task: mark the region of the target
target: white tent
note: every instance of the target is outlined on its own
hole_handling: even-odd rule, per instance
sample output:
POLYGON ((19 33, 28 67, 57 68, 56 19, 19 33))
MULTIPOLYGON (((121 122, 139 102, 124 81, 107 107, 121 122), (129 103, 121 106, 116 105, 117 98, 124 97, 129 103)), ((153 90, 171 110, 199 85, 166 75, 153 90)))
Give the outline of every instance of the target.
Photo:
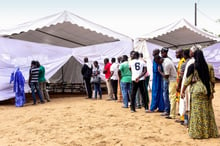
POLYGON ((194 44, 200 44, 204 46, 210 45, 215 43, 215 42, 220 40, 217 36, 214 35, 197 28, 191 24, 186 20, 184 19, 180 19, 182 20, 177 21, 166 26, 158 29, 152 32, 137 39, 138 42, 145 41, 159 45, 165 47, 172 48, 185 47, 190 46, 194 44))
POLYGON ((44 43, 59 46, 72 48, 86 46, 93 45, 121 40, 132 40, 126 36, 99 25, 66 11, 65 11, 33 21, 28 22, 18 25, 13 28, 6 28, 0 31, 0 35, 6 37, 28 41, 40 43, 44 43))
MULTIPOLYGON (((12 87, 9 83, 10 75, 16 66, 20 66, 25 76, 27 82, 28 70, 29 69, 31 60, 39 60, 41 64, 46 67, 46 76, 51 82, 60 83, 66 82, 67 83, 82 83, 81 68, 84 57, 89 57, 90 63, 96 60, 100 63, 102 69, 103 67, 103 62, 104 58, 108 58, 117 57, 124 54, 128 54, 132 50, 133 44, 132 40, 128 37, 110 30, 106 28, 91 22, 68 12, 64 11, 64 12, 19 25, 16 28, 0 30, 0 35, 6 37, 13 39, 8 39, 0 38, 0 81, 0 101, 13 97, 12 87), (26 41, 19 41, 16 39, 24 40, 26 41)), ((26 92, 28 91, 28 87, 26 84, 26 92)))
POLYGON ((171 57, 174 62, 175 63, 179 62, 178 61, 175 56, 175 51, 173 50, 179 47, 190 47, 194 44, 200 44, 204 46, 207 46, 215 43, 220 40, 219 37, 213 35, 200 29, 199 29, 191 24, 186 20, 184 19, 180 19, 182 20, 177 21, 166 26, 158 29, 154 31, 136 39, 135 48, 136 51, 143 52, 144 57, 147 61, 148 69, 150 74, 152 74, 152 59, 153 61, 152 55, 152 51, 155 49, 160 49, 163 47, 171 48, 169 51, 168 55, 171 57))

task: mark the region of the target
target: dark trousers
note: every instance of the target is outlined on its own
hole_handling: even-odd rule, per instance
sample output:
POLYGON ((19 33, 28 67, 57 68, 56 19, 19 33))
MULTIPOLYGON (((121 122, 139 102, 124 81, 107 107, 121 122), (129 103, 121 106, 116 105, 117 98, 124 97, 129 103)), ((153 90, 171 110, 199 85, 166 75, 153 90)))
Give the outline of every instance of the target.
POLYGON ((118 82, 118 80, 112 80, 111 78, 111 83, 113 91, 113 93, 116 101, 118 99, 117 96, 118 82))
POLYGON ((135 106, 136 104, 135 105, 136 94, 139 87, 140 91, 142 97, 143 103, 143 107, 144 105, 145 109, 148 109, 148 106, 146 102, 146 90, 144 80, 140 80, 139 82, 132 81, 132 85, 131 98, 131 105, 130 109, 135 111, 135 106))
POLYGON ((84 78, 86 89, 88 97, 88 98, 92 98, 92 94, 91 83, 90 82, 91 78, 84 78))

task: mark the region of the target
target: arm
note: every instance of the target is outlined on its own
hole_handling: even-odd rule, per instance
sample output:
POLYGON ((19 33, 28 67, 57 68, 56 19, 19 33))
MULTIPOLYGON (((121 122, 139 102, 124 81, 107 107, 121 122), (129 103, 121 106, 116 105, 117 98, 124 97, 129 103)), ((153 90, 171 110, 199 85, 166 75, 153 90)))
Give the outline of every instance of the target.
POLYGON ((163 78, 168 79, 169 77, 169 75, 165 75, 161 70, 161 68, 162 67, 158 66, 158 71, 161 75, 163 78))
POLYGON ((29 71, 29 75, 28 84, 30 87, 31 75, 31 68, 29 71))
POLYGON ((122 77, 121 75, 121 71, 119 70, 118 70, 118 76, 120 81, 122 77))
POLYGON ((188 85, 190 85, 192 83, 192 79, 194 74, 194 64, 193 64, 188 67, 187 76, 186 80, 185 80, 183 88, 181 94, 181 95, 182 100, 185 96, 185 91, 188 85))
POLYGON ((179 78, 178 84, 176 90, 178 92, 180 92, 182 81, 182 77, 180 75, 179 78))
POLYGON ((136 78, 136 82, 138 82, 140 78, 144 76, 146 74, 147 70, 147 68, 145 67, 143 67, 143 71, 142 71, 141 75, 136 78))
POLYGON ((106 74, 107 73, 107 69, 105 64, 103 71, 103 74, 106 74))

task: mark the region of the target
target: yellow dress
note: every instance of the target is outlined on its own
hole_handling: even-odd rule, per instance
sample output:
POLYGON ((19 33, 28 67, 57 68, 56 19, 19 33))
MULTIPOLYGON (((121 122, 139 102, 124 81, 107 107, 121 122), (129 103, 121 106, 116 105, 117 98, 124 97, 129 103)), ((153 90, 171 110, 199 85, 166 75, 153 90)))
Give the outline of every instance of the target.
MULTIPOLYGON (((208 98, 207 93, 206 87, 205 86, 200 79, 197 71, 195 69, 194 73, 189 76, 186 80, 184 84, 187 87, 190 83, 191 85, 190 91, 191 97, 190 113, 189 130, 189 136, 193 138, 199 139, 206 138, 213 138, 218 137, 218 130, 216 125, 214 113, 212 103, 212 96, 208 98), (196 77, 196 82, 192 84, 191 83, 194 77, 194 80, 196 77)), ((210 75, 211 92, 213 96, 214 89, 214 85, 213 83, 214 79, 214 74, 213 67, 209 65, 208 64, 210 75)))

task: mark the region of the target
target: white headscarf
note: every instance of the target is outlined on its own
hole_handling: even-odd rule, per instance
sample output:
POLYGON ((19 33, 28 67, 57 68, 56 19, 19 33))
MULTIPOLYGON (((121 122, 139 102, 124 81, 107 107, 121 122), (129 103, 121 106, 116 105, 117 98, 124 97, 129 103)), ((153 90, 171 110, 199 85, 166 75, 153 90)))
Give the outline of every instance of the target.
POLYGON ((190 49, 193 53, 194 52, 199 49, 200 51, 202 48, 203 47, 199 44, 197 44, 193 45, 190 49))

